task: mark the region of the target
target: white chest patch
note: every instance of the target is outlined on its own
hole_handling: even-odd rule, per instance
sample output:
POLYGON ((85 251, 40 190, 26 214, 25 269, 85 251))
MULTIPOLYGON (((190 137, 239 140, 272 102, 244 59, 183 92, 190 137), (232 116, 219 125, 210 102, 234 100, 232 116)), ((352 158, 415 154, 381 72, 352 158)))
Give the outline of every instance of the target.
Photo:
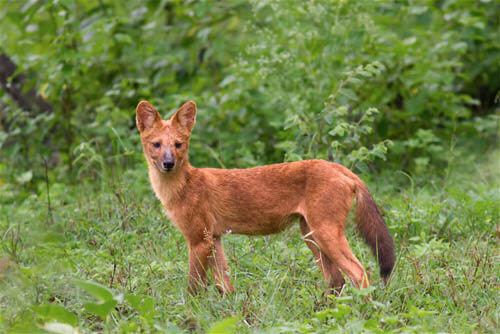
POLYGON ((171 211, 170 211, 166 209, 164 210, 167 217, 170 221, 174 222, 174 217, 171 211))

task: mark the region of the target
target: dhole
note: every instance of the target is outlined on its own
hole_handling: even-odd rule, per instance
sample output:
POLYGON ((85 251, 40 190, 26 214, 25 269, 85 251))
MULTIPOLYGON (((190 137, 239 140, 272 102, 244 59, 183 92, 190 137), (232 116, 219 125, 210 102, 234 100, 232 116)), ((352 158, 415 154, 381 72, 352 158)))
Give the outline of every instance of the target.
POLYGON ((186 238, 189 249, 189 292, 195 293, 199 285, 205 285, 208 269, 213 272, 218 289, 223 293, 234 291, 229 275, 221 238, 227 232, 251 235, 265 235, 282 231, 298 219, 304 240, 312 252, 331 290, 339 291, 345 282, 341 271, 346 274, 357 287, 367 287, 369 283, 367 273, 351 251, 344 233, 346 219, 355 197, 357 201, 356 210, 357 226, 366 241, 378 258, 381 276, 386 279, 393 269, 395 258, 392 239, 375 203, 366 186, 355 174, 341 165, 321 160, 310 160, 277 164, 246 169, 230 169, 196 168, 189 163, 188 154, 190 135, 195 123, 197 108, 193 101, 186 102, 169 120, 162 120, 160 115, 148 101, 141 101, 136 108, 136 120, 141 136, 144 153, 149 166, 149 176, 154 191, 164 207, 167 217, 171 219, 186 238))

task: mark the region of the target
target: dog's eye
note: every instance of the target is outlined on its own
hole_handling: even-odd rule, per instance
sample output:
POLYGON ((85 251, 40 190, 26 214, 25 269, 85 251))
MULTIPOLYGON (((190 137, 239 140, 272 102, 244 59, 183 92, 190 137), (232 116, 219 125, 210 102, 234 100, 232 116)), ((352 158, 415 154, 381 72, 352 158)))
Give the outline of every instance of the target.
POLYGON ((161 146, 159 142, 154 142, 152 143, 154 148, 159 148, 161 146))
POLYGON ((182 147, 182 143, 178 142, 176 142, 175 145, 176 148, 178 149, 182 147))

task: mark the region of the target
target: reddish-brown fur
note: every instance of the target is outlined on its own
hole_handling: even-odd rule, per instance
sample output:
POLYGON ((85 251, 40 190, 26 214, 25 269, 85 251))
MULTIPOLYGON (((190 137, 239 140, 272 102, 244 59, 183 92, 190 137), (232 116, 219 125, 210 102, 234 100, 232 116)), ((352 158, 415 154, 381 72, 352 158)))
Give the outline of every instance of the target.
POLYGON ((280 232, 298 219, 303 236, 331 288, 339 290, 345 282, 340 270, 347 275, 357 287, 368 287, 367 273, 351 251, 344 233, 346 219, 355 197, 357 201, 356 215, 359 229, 377 257, 381 267, 381 275, 386 279, 393 269, 395 258, 392 239, 373 199, 364 183, 348 169, 340 165, 321 160, 310 160, 264 166, 246 169, 228 169, 196 168, 190 165, 188 159, 189 138, 195 123, 196 105, 191 101, 183 105, 170 120, 162 120, 159 114, 149 102, 142 101, 137 105, 136 116, 144 151, 149 167, 149 174, 152 186, 166 213, 186 238, 189 248, 189 291, 194 293, 199 285, 205 283, 208 268, 213 271, 218 288, 223 292, 233 291, 220 237, 228 232, 252 235, 263 235, 280 232))

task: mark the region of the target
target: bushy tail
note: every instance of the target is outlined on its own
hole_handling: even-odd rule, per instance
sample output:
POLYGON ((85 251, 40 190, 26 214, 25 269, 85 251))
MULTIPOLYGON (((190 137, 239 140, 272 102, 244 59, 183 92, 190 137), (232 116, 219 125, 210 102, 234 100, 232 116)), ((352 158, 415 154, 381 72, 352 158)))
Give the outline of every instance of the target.
POLYGON ((385 222, 382 217, 374 200, 365 184, 360 179, 356 177, 356 193, 357 201, 355 213, 356 214, 357 226, 362 235, 367 243, 371 248, 374 254, 378 259, 381 275, 384 279, 388 278, 392 271, 395 263, 395 258, 394 245, 385 222))

